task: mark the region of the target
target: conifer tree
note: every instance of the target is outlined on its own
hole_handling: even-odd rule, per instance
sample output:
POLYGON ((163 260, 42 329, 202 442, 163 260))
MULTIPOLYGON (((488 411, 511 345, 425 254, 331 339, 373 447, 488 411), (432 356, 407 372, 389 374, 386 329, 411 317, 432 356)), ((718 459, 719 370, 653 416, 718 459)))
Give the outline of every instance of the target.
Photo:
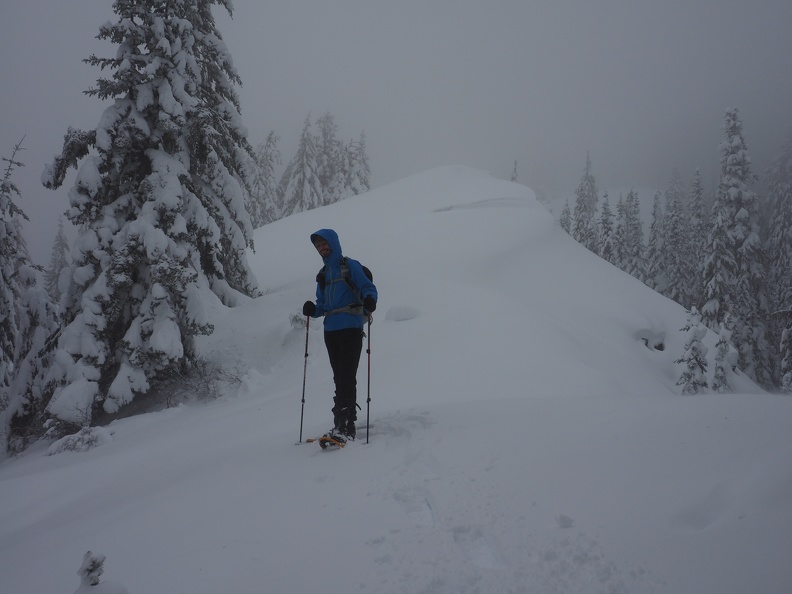
MULTIPOLYGON (((21 142, 15 146, 10 159, 2 158, 8 163, 0 187, 0 415, 8 409, 11 396, 11 386, 16 369, 17 357, 17 339, 19 332, 18 299, 20 291, 17 278, 18 258, 23 240, 19 232, 19 219, 26 217, 13 200, 13 196, 19 196, 20 192, 12 179, 14 169, 23 165, 16 159, 16 154, 21 148, 21 142)), ((5 422, 0 429, 6 429, 5 422)))
POLYGON ((707 371, 707 361, 706 356, 709 349, 701 342, 707 332, 707 328, 701 324, 700 315, 694 306, 688 313, 687 325, 682 329, 686 334, 684 354, 674 362, 682 364, 684 370, 676 384, 682 386, 682 394, 696 394, 707 390, 708 384, 706 377, 707 371))
POLYGON ((774 159, 768 172, 768 195, 771 207, 770 224, 770 236, 768 242, 768 259, 770 263, 768 273, 771 303, 774 310, 792 310, 792 136, 784 143, 781 153, 774 159))
POLYGON ((718 331, 727 311, 734 316, 733 338, 740 352, 739 367, 752 379, 764 387, 772 385, 772 371, 766 334, 765 288, 764 284, 765 264, 758 233, 757 196, 749 187, 756 178, 752 173, 738 109, 727 111, 724 128, 726 139, 720 144, 721 162, 721 173, 712 213, 713 223, 708 240, 704 277, 703 316, 708 327, 718 331))
POLYGON ((62 292, 61 287, 61 279, 65 276, 65 282, 68 283, 68 272, 70 264, 70 246, 65 236, 63 220, 60 216, 57 234, 53 243, 49 265, 44 274, 45 283, 45 287, 53 302, 57 305, 60 301, 62 292))
POLYGON ((559 219, 559 223, 561 227, 566 233, 571 235, 572 217, 569 201, 567 200, 563 208, 559 219))
POLYGON ((619 194, 619 199, 616 205, 615 225, 614 236, 614 244, 616 255, 616 265, 623 270, 625 269, 625 258, 626 248, 624 244, 626 237, 625 217, 626 215, 625 202, 623 194, 619 194))
POLYGON ((23 165, 16 159, 21 147, 21 141, 15 146, 10 158, 2 158, 7 164, 3 178, 0 184, 0 412, 8 407, 11 387, 18 359, 18 339, 20 331, 19 301, 21 290, 17 273, 20 266, 20 255, 25 251, 24 242, 20 232, 20 219, 28 218, 14 201, 14 196, 20 197, 20 191, 13 181, 12 176, 15 169, 23 165))
POLYGON ((662 293, 676 302, 686 306, 688 297, 685 288, 685 280, 688 276, 687 269, 690 255, 685 252, 687 235, 686 219, 684 213, 684 198, 679 171, 674 170, 670 184, 665 194, 666 202, 663 224, 663 250, 662 254, 664 261, 663 267, 666 279, 666 285, 662 293))
POLYGON ((751 177, 749 170, 744 169, 747 165, 741 133, 735 135, 735 130, 729 130, 731 124, 739 122, 733 117, 734 111, 728 111, 726 121, 726 130, 727 138, 719 147, 721 154, 721 173, 720 180, 712 207, 710 230, 705 251, 707 255, 704 264, 704 292, 701 299, 703 321, 711 329, 719 331, 727 313, 734 308, 736 285, 739 272, 737 236, 735 232, 737 214, 740 209, 739 194, 751 177))
POLYGON ((737 265, 734 255, 728 227, 729 215, 727 207, 717 199, 713 205, 703 268, 702 295, 699 300, 703 321, 710 329, 719 332, 731 301, 733 288, 737 272, 737 265))
POLYGON ((587 155, 586 166, 578 187, 575 191, 576 198, 572 223, 572 236, 580 243, 592 252, 597 253, 597 238, 595 217, 597 208, 598 192, 595 179, 591 170, 591 156, 587 155))
POLYGON ((21 198, 19 190, 12 180, 12 172, 23 164, 15 159, 21 148, 21 142, 15 146, 11 158, 3 158, 8 164, 0 186, 0 434, 3 438, 1 451, 17 452, 25 447, 32 426, 41 422, 45 403, 42 398, 46 371, 51 359, 45 346, 57 329, 56 309, 40 281, 41 268, 32 264, 22 234, 22 221, 28 218, 15 202, 14 197, 21 198))
POLYGON ((518 180, 517 166, 517 162, 515 159, 514 164, 514 166, 513 171, 511 175, 511 182, 516 183, 518 180))
POLYGON ((48 410, 57 420, 74 425, 91 425, 99 412, 113 413, 165 375, 183 369, 195 358, 195 337, 212 332, 204 302, 214 295, 229 307, 258 292, 245 256, 252 246, 252 227, 245 206, 249 188, 246 165, 252 154, 239 111, 239 103, 234 87, 241 82, 210 10, 215 4, 232 13, 231 0, 116 0, 113 6, 117 19, 102 26, 98 37, 119 45, 112 58, 88 57, 87 62, 113 74, 86 93, 111 102, 94 131, 68 130, 62 152, 41 177, 46 186, 57 189, 63 182, 67 169, 81 163, 70 197, 69 219, 82 230, 75 245, 69 292, 64 298, 66 327, 60 337, 53 376, 56 384, 48 410))
POLYGON ((779 347, 780 355, 780 361, 779 366, 781 378, 780 379, 780 387, 783 393, 792 393, 792 323, 788 320, 792 319, 792 316, 788 316, 786 324, 782 327, 779 347))
POLYGON ((708 232, 707 219, 705 214, 704 195, 700 169, 696 169, 691 185, 688 202, 687 212, 688 220, 688 228, 686 253, 690 264, 687 268, 686 290, 687 298, 687 303, 695 303, 702 292, 703 268, 704 264, 706 243, 708 232))
POLYGON ((337 137, 337 126, 333 114, 327 113, 316 120, 318 135, 315 139, 317 174, 322 192, 322 203, 325 205, 334 203, 346 197, 347 164, 348 160, 346 153, 347 148, 337 137))
POLYGON ((733 393, 733 385, 734 371, 738 364, 738 353, 732 345, 732 331, 728 328, 731 324, 731 320, 730 316, 726 315, 719 334, 719 338, 716 347, 715 367, 713 377, 712 390, 717 393, 733 393))
POLYGON ((608 192, 606 190, 603 195, 603 201, 600 214, 599 225, 599 232, 598 234, 599 242, 598 252, 602 258, 612 264, 617 265, 617 254, 614 234, 615 234, 613 214, 609 204, 608 192))
POLYGON ((318 170, 317 151, 311 131, 310 113, 306 118, 296 154, 287 167, 284 177, 283 203, 284 205, 282 217, 323 206, 324 202, 318 170))
POLYGON ((779 362, 777 380, 783 391, 792 392, 792 135, 785 142, 780 153, 772 162, 768 174, 768 195, 771 209, 769 225, 770 229, 767 247, 769 267, 768 272, 768 297, 770 301, 770 335, 776 350, 776 357, 779 362))
POLYGON ((666 227, 661 193, 657 191, 653 199, 653 208, 648 241, 646 251, 646 276, 645 283, 651 288, 664 295, 666 294, 668 283, 666 272, 665 246, 664 241, 666 227))
POLYGON ((630 190, 624 200, 620 199, 617 209, 617 221, 616 230, 619 267, 629 274, 643 282, 646 277, 645 261, 644 257, 645 249, 643 238, 643 225, 641 221, 639 195, 634 190, 630 190))
POLYGON ((252 178, 248 209, 253 227, 258 228, 277 219, 280 213, 277 196, 277 184, 275 178, 275 167, 281 163, 277 143, 279 138, 272 130, 268 135, 265 143, 259 144, 253 158, 254 172, 252 178))
POLYGON ((348 161, 346 169, 347 178, 345 184, 346 192, 352 195, 356 195, 367 192, 371 189, 370 182, 370 173, 369 159, 367 154, 365 133, 362 131, 358 141, 351 140, 348 146, 346 153, 348 161))

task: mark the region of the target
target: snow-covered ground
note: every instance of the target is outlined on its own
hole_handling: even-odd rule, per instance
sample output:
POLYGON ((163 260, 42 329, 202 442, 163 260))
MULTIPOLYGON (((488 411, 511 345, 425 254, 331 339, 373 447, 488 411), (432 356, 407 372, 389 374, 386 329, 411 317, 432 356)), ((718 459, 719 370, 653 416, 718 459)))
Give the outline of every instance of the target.
MULTIPOLYGON (((213 304, 215 333, 200 344, 206 356, 237 369, 243 381, 239 389, 209 403, 195 403, 113 422, 93 450, 48 456, 46 443, 0 465, 0 590, 5 594, 71 594, 81 583, 77 571, 87 550, 107 556, 104 576, 135 594, 379 593, 548 593, 789 594, 792 586, 792 398, 763 393, 742 377, 735 395, 681 396, 675 384, 681 370, 672 362, 682 354, 685 310, 584 250, 560 230, 529 189, 468 168, 450 167, 426 172, 329 207, 300 214, 259 230, 251 261, 266 295, 231 311, 213 304), (346 253, 371 267, 381 296, 371 333, 371 435, 339 451, 321 451, 317 444, 298 444, 306 329, 290 325, 290 318, 314 292, 314 276, 321 264, 308 235, 322 226, 337 229, 346 253)), ((331 426, 332 381, 318 321, 310 326, 304 437, 318 436, 331 426)), ((359 372, 360 423, 366 424, 366 353, 359 372)))

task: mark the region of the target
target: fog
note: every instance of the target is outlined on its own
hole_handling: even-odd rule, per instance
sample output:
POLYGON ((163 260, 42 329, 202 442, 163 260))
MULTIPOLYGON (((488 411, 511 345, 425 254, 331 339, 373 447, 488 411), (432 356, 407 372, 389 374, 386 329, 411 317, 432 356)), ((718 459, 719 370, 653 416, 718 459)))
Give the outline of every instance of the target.
MULTIPOLYGON (((665 187, 675 166, 686 179, 699 166, 709 190, 716 183, 723 118, 727 108, 739 107, 749 152, 760 177, 790 131, 792 96, 792 3, 787 0, 667 0, 663 2, 584 0, 389 0, 270 0, 234 0, 233 19, 217 6, 213 11, 244 85, 238 90, 251 144, 262 143, 271 129, 278 133, 284 162, 291 157, 306 115, 334 114, 341 139, 366 135, 374 187, 436 166, 450 164, 469 165, 508 179, 516 162, 519 182, 556 195, 572 195, 589 152, 599 187, 665 187)), ((43 165, 60 151, 66 127, 95 128, 103 109, 102 101, 83 95, 103 73, 81 61, 92 53, 114 56, 115 46, 94 39, 102 22, 115 20, 110 0, 79 0, 79 12, 60 0, 5 0, 0 21, 0 89, 0 155, 7 157, 23 135, 26 149, 19 157, 27 166, 13 175, 23 195, 22 207, 32 220, 23 228, 34 260, 46 265, 58 215, 66 209, 69 183, 56 193, 43 189, 39 180, 43 165)))

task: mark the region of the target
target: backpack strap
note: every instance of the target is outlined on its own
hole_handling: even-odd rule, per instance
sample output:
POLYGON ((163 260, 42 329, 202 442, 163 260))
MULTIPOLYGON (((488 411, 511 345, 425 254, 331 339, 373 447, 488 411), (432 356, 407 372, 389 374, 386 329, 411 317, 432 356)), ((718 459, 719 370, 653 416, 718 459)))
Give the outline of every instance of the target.
POLYGON ((362 303, 356 287, 351 278, 348 263, 348 259, 345 255, 340 262, 340 268, 341 274, 340 278, 336 278, 329 281, 326 278, 326 265, 322 267, 322 268, 317 275, 316 280, 322 291, 323 291, 328 284, 332 284, 343 281, 346 282, 355 295, 359 303, 362 303))
MULTIPOLYGON (((355 315, 365 316, 366 314, 363 304, 363 301, 351 277, 348 264, 348 258, 344 255, 340 262, 340 269, 341 273, 340 278, 336 278, 329 281, 326 278, 326 265, 317 273, 316 281, 323 293, 325 288, 329 284, 333 284, 341 281, 346 282, 356 298, 356 302, 343 307, 332 310, 323 314, 325 316, 341 313, 349 313, 355 315)), ((361 264, 363 271, 367 278, 372 279, 372 275, 369 269, 361 264)))

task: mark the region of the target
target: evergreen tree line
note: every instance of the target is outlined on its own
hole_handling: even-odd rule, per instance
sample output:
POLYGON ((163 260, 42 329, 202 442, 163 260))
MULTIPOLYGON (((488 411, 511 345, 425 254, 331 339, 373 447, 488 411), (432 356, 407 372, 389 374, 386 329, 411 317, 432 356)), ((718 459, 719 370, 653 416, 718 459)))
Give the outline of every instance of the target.
POLYGON ((655 193, 647 239, 645 235, 638 194, 632 190, 619 197, 614 214, 607 191, 602 193, 602 204, 589 157, 575 194, 574 209, 566 202, 560 217, 560 226, 586 248, 689 310, 685 353, 680 360, 686 369, 679 383, 687 394, 709 389, 721 392, 731 391, 730 376, 737 367, 764 389, 792 392, 792 138, 787 140, 766 174, 767 195, 761 203, 753 188, 759 179, 752 170, 737 108, 726 112, 724 128, 725 138, 720 145, 720 178, 711 200, 706 200, 699 169, 686 186, 679 172, 675 170, 665 193, 655 193), (702 326, 719 336, 713 386, 706 383, 706 365, 702 326))
POLYGON ((278 179, 276 169, 281 163, 280 153, 277 147, 279 138, 274 132, 270 132, 265 142, 257 147, 252 160, 251 189, 247 206, 254 228, 258 228, 266 224, 295 213, 331 204, 350 196, 359 194, 370 190, 370 172, 365 133, 361 133, 359 139, 343 142, 337 138, 337 126, 333 114, 327 113, 314 122, 318 133, 312 133, 310 114, 306 117, 295 154, 278 179))
POLYGON ((94 130, 67 129, 61 152, 45 167, 41 182, 51 190, 61 186, 69 169, 77 169, 65 216, 79 232, 70 247, 61 220, 47 271, 32 264, 21 232, 26 216, 18 206, 21 196, 12 176, 21 165, 19 143, 5 163, 0 190, 0 454, 19 452, 40 436, 54 439, 106 421, 143 394, 165 394, 197 377, 211 382, 218 374, 196 355, 196 338, 214 331, 205 313, 213 300, 231 307, 260 294, 247 261, 254 227, 292 213, 326 204, 369 189, 369 169, 364 136, 348 143, 339 142, 332 114, 317 119, 318 135, 312 136, 307 118, 298 151, 277 184, 274 177, 279 160, 274 132, 255 151, 247 140, 236 89, 241 82, 211 12, 213 4, 232 13, 231 0, 115 0, 113 7, 117 20, 101 26, 98 37, 118 46, 109 59, 92 55, 84 61, 110 74, 84 93, 109 102, 94 130))

